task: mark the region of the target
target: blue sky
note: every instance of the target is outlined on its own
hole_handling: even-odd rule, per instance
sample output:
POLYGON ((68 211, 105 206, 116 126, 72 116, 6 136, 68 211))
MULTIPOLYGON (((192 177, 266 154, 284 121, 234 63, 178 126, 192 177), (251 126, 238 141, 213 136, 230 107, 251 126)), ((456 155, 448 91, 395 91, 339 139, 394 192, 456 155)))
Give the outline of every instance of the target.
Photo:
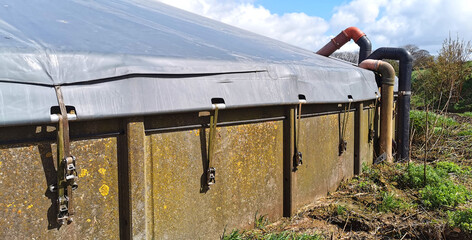
POLYGON ((339 5, 347 1, 341 0, 329 0, 325 1, 307 0, 256 0, 254 5, 261 5, 268 9, 273 13, 281 15, 285 13, 294 12, 303 12, 309 15, 314 16, 318 16, 327 19, 334 13, 334 7, 339 5))
MULTIPOLYGON (((472 0, 336 0, 332 1, 300 0, 155 0, 244 29, 307 49, 316 51, 341 31, 350 26, 356 26, 366 33, 373 44, 373 48, 384 47, 397 47, 412 43, 436 56, 440 49, 443 41, 450 35, 455 38, 458 34, 461 39, 468 41, 472 40, 472 0)), ((351 41, 338 51, 355 51, 359 48, 351 41)))

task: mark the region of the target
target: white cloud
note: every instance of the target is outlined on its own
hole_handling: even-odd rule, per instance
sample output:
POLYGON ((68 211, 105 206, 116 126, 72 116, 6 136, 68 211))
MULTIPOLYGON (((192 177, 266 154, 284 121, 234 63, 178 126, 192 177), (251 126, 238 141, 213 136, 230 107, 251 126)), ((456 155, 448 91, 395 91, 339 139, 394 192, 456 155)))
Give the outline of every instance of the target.
MULTIPOLYGON (((304 13, 286 13, 282 15, 274 14, 262 6, 255 4, 255 0, 159 0, 165 3, 232 25, 298 46, 315 51, 321 47, 342 30, 350 26, 357 26, 366 33, 373 43, 374 48, 385 46, 400 46, 408 44, 414 44, 429 51, 434 54, 439 50, 442 42, 450 33, 454 36, 458 33, 460 37, 468 40, 472 40, 472 7, 470 7, 470 0, 353 0, 334 8, 334 13, 329 20, 314 16, 309 16, 304 13)), ((351 41, 340 50, 345 51, 354 51, 359 48, 351 41)))
POLYGON ((341 6, 335 7, 336 10, 332 17, 330 21, 332 27, 339 28, 343 28, 347 26, 354 26, 360 23, 374 23, 380 12, 380 7, 384 7, 387 2, 386 0, 354 0, 347 4, 341 6))
POLYGON ((374 44, 374 47, 389 46, 400 46, 408 44, 414 44, 422 48, 429 50, 432 54, 436 54, 445 38, 447 38, 450 32, 454 37, 457 33, 462 38, 468 40, 472 40, 472 20, 472 9, 470 6, 470 0, 384 0, 380 1, 370 0, 354 0, 345 5, 339 6, 330 21, 331 25, 336 27, 349 24, 350 20, 342 21, 343 15, 353 17, 349 15, 359 16, 355 20, 357 26, 367 33, 374 44))
POLYGON ((327 42, 330 38, 325 35, 329 28, 329 23, 325 20, 319 17, 313 16, 309 16, 304 13, 288 13, 281 15, 272 13, 267 9, 248 0, 225 0, 221 1, 213 0, 161 0, 161 2, 220 21, 241 28, 285 42, 307 49, 315 50, 327 42))

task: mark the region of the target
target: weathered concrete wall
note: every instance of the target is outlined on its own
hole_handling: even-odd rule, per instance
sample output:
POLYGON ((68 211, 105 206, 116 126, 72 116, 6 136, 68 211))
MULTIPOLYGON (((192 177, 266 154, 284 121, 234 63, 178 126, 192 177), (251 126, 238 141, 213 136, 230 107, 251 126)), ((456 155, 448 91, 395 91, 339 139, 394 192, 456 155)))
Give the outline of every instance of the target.
POLYGON ((369 135, 369 124, 372 124, 374 120, 372 119, 374 116, 375 109, 373 108, 368 108, 370 109, 365 109, 361 119, 362 125, 361 132, 362 130, 364 134, 360 135, 362 136, 361 140, 361 144, 360 144, 362 153, 360 159, 360 167, 362 168, 363 165, 371 165, 373 162, 374 146, 373 139, 371 142, 369 135))
POLYGON ((318 197, 325 195, 329 191, 334 191, 342 180, 353 176, 354 160, 353 152, 354 140, 353 134, 354 114, 355 113, 351 112, 347 124, 347 131, 345 135, 345 139, 348 143, 346 152, 339 156, 339 114, 321 116, 306 118, 302 119, 301 126, 304 131, 301 131, 300 146, 300 150, 303 154, 303 163, 294 174, 293 181, 294 189, 293 193, 294 211, 302 206, 313 202, 318 197))
POLYGON ((79 187, 74 193, 74 199, 75 209, 78 214, 74 216, 74 223, 59 227, 56 222, 57 212, 56 195, 48 191, 49 185, 57 182, 55 166, 56 162, 56 149, 55 144, 45 143, 39 143, 15 145, 3 145, 0 150, 0 185, 2 189, 0 193, 0 239, 117 239, 119 235, 118 193, 116 139, 112 137, 92 140, 74 141, 71 146, 71 153, 77 156, 80 165, 79 174, 79 187))
POLYGON ((153 169, 153 188, 154 226, 153 237, 157 239, 191 239, 197 236, 202 239, 212 238, 217 239, 223 233, 223 229, 231 229, 252 226, 255 214, 266 215, 273 219, 282 217, 282 195, 283 191, 282 166, 282 122, 278 121, 218 128, 214 162, 216 170, 216 184, 206 191, 202 188, 205 178, 204 162, 206 161, 206 149, 208 132, 201 129, 169 133, 155 134, 148 136, 147 141, 150 147, 153 169))
POLYGON ((293 213, 300 207, 335 189, 341 180, 353 176, 356 161, 371 163, 373 147, 368 138, 369 109, 360 115, 361 122, 357 123, 355 111, 349 113, 345 138, 348 143, 346 152, 339 156, 339 133, 342 120, 342 109, 336 105, 320 107, 314 106, 304 108, 304 116, 301 121, 300 150, 303 154, 303 163, 296 172, 291 168, 294 143, 294 106, 287 106, 234 110, 222 110, 220 120, 222 124, 217 128, 214 163, 216 170, 216 183, 208 191, 205 187, 208 135, 208 117, 199 117, 194 113, 72 123, 70 128, 73 139, 71 151, 77 158, 79 188, 74 193, 76 215, 72 224, 58 227, 56 223, 56 195, 47 191, 49 185, 56 182, 56 148, 54 127, 47 127, 48 131, 38 131, 35 126, 23 127, 0 128, 0 185, 0 239, 164 239, 218 239, 227 230, 252 227, 255 215, 266 215, 273 220, 282 217, 286 212, 293 213), (360 157, 355 160, 354 151, 356 136, 360 136, 360 157), (359 125, 361 134, 355 133, 354 129, 359 125), (4 143, 10 140, 19 143, 15 145, 4 143))

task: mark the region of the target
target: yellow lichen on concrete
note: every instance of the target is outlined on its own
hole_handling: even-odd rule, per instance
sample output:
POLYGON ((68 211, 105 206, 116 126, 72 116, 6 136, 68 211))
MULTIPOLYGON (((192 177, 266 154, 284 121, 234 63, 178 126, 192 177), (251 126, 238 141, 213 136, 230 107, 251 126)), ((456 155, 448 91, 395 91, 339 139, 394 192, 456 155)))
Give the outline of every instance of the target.
POLYGON ((99 192, 100 192, 102 196, 107 196, 109 193, 109 186, 105 184, 104 184, 99 188, 99 192))
POLYGON ((79 178, 82 178, 89 175, 88 170, 83 168, 82 170, 81 168, 81 171, 79 175, 79 178))
POLYGON ((101 167, 98 171, 100 174, 105 175, 106 173, 106 169, 102 168, 101 167))
POLYGON ((9 190, 0 193, 0 207, 4 210, 0 212, 0 225, 6 226, 0 233, 0 239, 59 239, 66 234, 74 236, 80 234, 86 239, 92 238, 101 239, 119 239, 119 220, 117 172, 117 160, 116 137, 77 140, 71 142, 71 154, 77 157, 78 179, 79 188, 73 192, 74 200, 75 222, 69 226, 64 226, 57 230, 50 230, 56 223, 53 215, 48 216, 48 211, 56 211, 57 194, 53 194, 48 191, 48 186, 56 182, 57 177, 56 152, 57 144, 48 142, 8 145, 2 145, 0 152, 0 160, 2 164, 0 171, 0 180, 4 189, 9 190), (84 224, 87 216, 96 216, 98 224, 84 224), (101 167, 106 169, 106 187, 99 188, 105 183, 103 178, 97 170, 101 167), (22 189, 20 195, 16 194, 18 186, 28 186, 22 189), (23 159, 28 159, 28 164, 18 164, 23 159))

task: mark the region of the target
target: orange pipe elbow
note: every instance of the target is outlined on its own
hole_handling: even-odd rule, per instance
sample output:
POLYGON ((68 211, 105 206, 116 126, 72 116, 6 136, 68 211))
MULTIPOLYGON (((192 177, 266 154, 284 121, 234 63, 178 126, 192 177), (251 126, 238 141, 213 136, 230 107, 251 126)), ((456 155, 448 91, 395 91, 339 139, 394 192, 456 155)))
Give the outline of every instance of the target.
POLYGON ((356 42, 362 37, 366 35, 366 34, 362 32, 359 28, 355 27, 351 26, 353 27, 349 27, 342 31, 345 35, 351 39, 352 39, 356 42))
POLYGON ((322 48, 317 52, 317 54, 325 56, 329 56, 334 52, 352 39, 356 42, 362 37, 366 35, 366 34, 356 27, 348 27, 340 33, 322 48))

